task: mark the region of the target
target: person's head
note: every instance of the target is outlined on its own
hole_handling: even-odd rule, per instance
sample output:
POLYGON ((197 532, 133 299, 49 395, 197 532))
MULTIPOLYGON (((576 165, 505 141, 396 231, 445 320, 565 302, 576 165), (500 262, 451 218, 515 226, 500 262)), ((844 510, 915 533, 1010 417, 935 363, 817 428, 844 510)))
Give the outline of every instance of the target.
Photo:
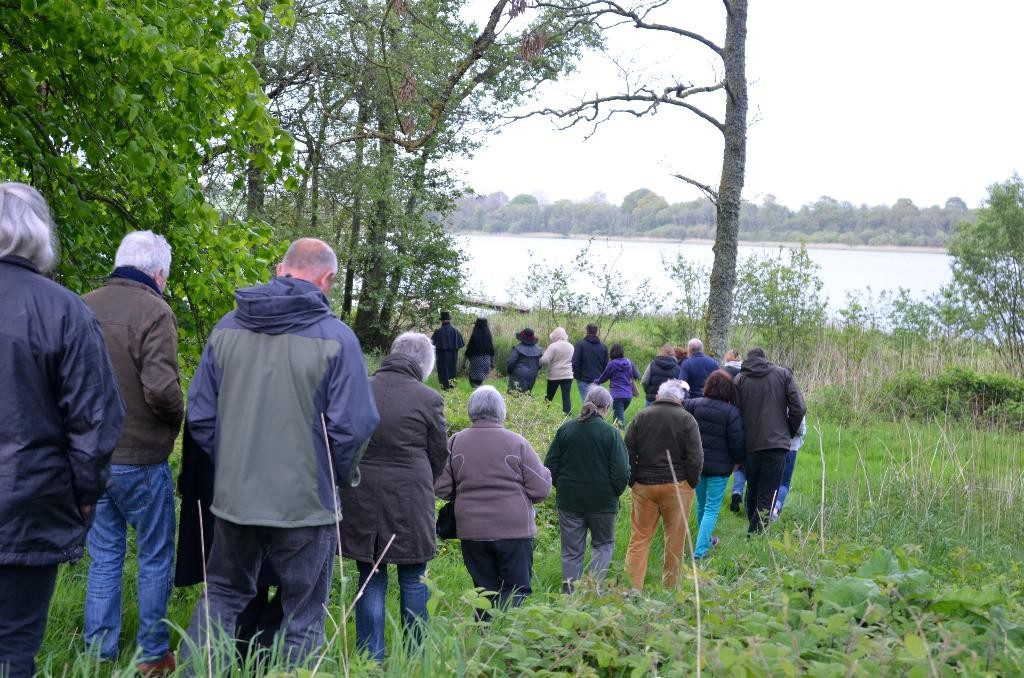
POLYGON ((591 323, 586 325, 586 331, 587 335, 592 335, 596 336, 598 333, 598 327, 595 323, 591 323))
POLYGON ((674 350, 675 357, 677 361, 681 362, 687 358, 688 356, 686 349, 679 347, 675 347, 674 350))
POLYGON ((727 362, 733 362, 739 360, 739 352, 735 349, 728 349, 724 355, 724 360, 727 362))
POLYGON ((662 345, 659 351, 658 355, 664 357, 668 357, 675 358, 675 348, 671 344, 665 343, 667 344, 662 345))
POLYGON ((526 327, 515 335, 518 340, 526 344, 531 344, 536 343, 537 339, 535 332, 532 328, 526 327))
POLYGON ((703 389, 703 395, 707 398, 728 402, 732 402, 733 389, 732 378, 730 374, 723 370, 719 369, 712 372, 706 379, 703 389))
POLYGON ((161 291, 165 290, 171 264, 172 254, 170 245, 164 237, 149 231, 133 231, 124 236, 115 255, 115 267, 131 267, 151 277, 161 291))
POLYGON ((485 385, 479 387, 471 394, 468 405, 468 415, 471 422, 484 421, 492 421, 503 424, 506 416, 506 405, 500 393, 493 386, 485 385))
POLYGON ((0 256, 14 255, 29 260, 42 272, 49 271, 55 262, 56 253, 55 227, 48 207, 42 195, 35 189, 25 184, 16 182, 0 182, 0 256))
POLYGON ((621 344, 617 343, 611 346, 609 353, 611 359, 616 359, 624 357, 624 350, 621 344))
POLYGON ((692 355, 697 352, 703 352, 703 344, 701 340, 697 338, 693 338, 689 340, 687 348, 690 355, 692 355))
POLYGON ((449 311, 440 311, 440 319, 442 323, 450 323, 451 319, 451 315, 449 311))
POLYGON ((688 397, 689 387, 686 381, 676 379, 672 379, 666 381, 660 385, 657 394, 656 399, 660 401, 662 400, 680 403, 688 397))
POLYGON ((489 329, 488 322, 486 318, 479 317, 475 321, 474 326, 474 330, 485 330, 489 329))
POLYGON ((568 335, 566 331, 563 327, 557 327, 550 333, 549 338, 551 342, 558 341, 564 341, 568 339, 568 335))
POLYGON ((604 418, 612 406, 612 398, 608 390, 603 387, 594 385, 590 387, 582 406, 581 413, 579 417, 579 421, 583 422, 595 416, 604 418))
POLYGON ((404 354, 413 360, 420 369, 420 379, 424 382, 434 368, 435 362, 435 352, 431 339, 422 333, 407 332, 398 336, 391 345, 390 354, 404 354))
POLYGON ((764 349, 759 347, 755 347, 748 351, 746 358, 748 359, 755 358, 767 359, 766 353, 764 349))
POLYGON ((277 276, 288 276, 310 282, 319 288, 326 295, 330 293, 338 268, 337 258, 334 252, 326 242, 313 238, 300 238, 292 243, 288 249, 282 262, 277 267, 277 276))

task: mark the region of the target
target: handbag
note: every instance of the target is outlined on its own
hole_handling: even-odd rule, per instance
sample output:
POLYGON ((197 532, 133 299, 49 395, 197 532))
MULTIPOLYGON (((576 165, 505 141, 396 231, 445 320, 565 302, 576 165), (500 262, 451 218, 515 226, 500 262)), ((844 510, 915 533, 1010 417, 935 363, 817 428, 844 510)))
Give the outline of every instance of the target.
POLYGON ((457 527, 455 510, 456 490, 457 485, 453 469, 451 465, 451 459, 452 455, 450 451, 448 461, 450 473, 452 478, 452 493, 448 500, 440 509, 437 516, 435 529, 437 537, 441 539, 453 539, 457 538, 457 527))
POLYGON ((632 397, 638 397, 640 393, 635 381, 631 380, 632 397))

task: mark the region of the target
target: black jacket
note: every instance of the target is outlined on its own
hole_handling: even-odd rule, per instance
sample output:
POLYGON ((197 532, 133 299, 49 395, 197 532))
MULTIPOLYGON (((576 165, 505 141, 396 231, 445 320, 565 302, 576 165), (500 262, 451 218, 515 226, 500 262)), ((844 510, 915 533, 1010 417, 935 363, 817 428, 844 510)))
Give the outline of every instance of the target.
POLYGON ((683 407, 693 415, 699 427, 704 455, 703 476, 727 476, 731 474, 735 465, 744 463, 744 431, 742 418, 738 409, 729 402, 703 397, 684 400, 683 407))
POLYGON ((630 486, 635 482, 646 485, 652 485, 686 481, 693 488, 697 487, 703 464, 703 454, 700 434, 696 421, 680 404, 666 400, 657 400, 650 406, 640 411, 634 418, 626 432, 625 442, 629 455, 631 471, 630 486))
POLYGON ((43 566, 80 558, 87 529, 78 507, 95 504, 105 491, 110 457, 119 439, 125 411, 97 320, 80 297, 39 274, 28 260, 13 256, 0 257, 0 407, 0 565, 43 566))
POLYGON ((342 498, 342 530, 343 556, 370 564, 379 557, 392 534, 397 536, 382 560, 386 563, 415 564, 431 560, 436 552, 434 481, 441 473, 447 460, 447 430, 442 396, 420 381, 420 367, 406 354, 393 354, 386 357, 370 382, 381 420, 359 464, 361 480, 357 486, 343 489, 342 498))
POLYGON ((648 366, 648 379, 644 386, 647 399, 653 402, 661 385, 668 380, 677 378, 679 365, 673 357, 665 356, 658 356, 648 366))
POLYGON ((575 345, 572 361, 573 373, 577 380, 589 384, 598 379, 609 361, 609 353, 607 348, 596 335, 587 335, 575 345))
POLYGON ((742 414, 745 433, 747 453, 772 449, 789 450, 791 439, 797 435, 802 420, 806 413, 804 400, 790 370, 770 363, 763 358, 749 358, 743 362, 740 374, 734 378, 734 402, 742 414))

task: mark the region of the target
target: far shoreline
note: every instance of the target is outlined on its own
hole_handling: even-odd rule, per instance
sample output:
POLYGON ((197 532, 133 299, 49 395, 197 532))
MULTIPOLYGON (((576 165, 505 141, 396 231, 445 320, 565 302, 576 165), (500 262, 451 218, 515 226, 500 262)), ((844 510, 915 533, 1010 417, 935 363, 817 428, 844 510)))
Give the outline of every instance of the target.
MULTIPOLYGON (((715 241, 707 239, 683 239, 643 236, 610 236, 577 234, 567 235, 551 232, 511 233, 496 233, 480 231, 461 230, 449 232, 455 235, 467 235, 498 238, 518 237, 542 240, 547 239, 560 239, 586 241, 591 239, 615 242, 656 242, 682 245, 687 244, 712 246, 715 241)), ((753 247, 799 248, 803 243, 810 250, 851 250, 869 252, 889 252, 894 253, 905 252, 939 254, 948 254, 948 249, 939 247, 907 246, 886 245, 888 246, 850 245, 842 243, 817 243, 784 241, 741 240, 738 244, 753 247)))

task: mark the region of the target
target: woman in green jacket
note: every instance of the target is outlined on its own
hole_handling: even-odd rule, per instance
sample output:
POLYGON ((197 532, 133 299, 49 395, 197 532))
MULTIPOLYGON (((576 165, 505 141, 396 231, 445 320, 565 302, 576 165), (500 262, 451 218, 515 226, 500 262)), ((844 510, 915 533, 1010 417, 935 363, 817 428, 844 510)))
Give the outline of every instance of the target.
POLYGON ((558 510, 562 549, 563 592, 572 593, 574 582, 582 577, 587 533, 591 536, 591 560, 587 571, 599 581, 604 578, 613 556, 616 517, 619 507, 619 497, 626 488, 630 470, 627 454, 620 433, 604 419, 612 405, 612 398, 607 389, 595 385, 589 390, 579 418, 567 422, 559 428, 546 456, 545 465, 550 470, 553 484, 557 491, 556 504, 558 510))

